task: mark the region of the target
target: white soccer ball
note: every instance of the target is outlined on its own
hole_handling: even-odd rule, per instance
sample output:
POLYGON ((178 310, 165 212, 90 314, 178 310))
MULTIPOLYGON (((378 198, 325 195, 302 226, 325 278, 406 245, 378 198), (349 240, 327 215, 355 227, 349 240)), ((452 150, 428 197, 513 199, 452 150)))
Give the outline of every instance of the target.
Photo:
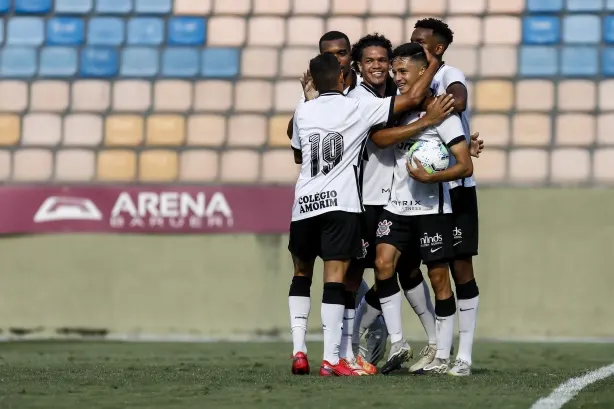
POLYGON ((429 140, 419 140, 413 144, 409 151, 407 153, 407 159, 412 167, 413 168, 417 167, 414 159, 418 159, 421 163, 427 172, 431 174, 448 168, 449 164, 449 153, 447 147, 438 139, 431 139, 429 140))

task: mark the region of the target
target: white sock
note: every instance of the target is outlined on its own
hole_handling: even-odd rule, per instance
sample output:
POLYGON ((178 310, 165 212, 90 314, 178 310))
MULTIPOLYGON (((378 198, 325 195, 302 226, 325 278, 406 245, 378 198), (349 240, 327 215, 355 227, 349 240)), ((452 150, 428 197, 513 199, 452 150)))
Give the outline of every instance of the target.
POLYGON ((390 338, 390 342, 393 343, 403 340, 401 305, 402 307, 402 298, 400 291, 391 296, 379 299, 382 307, 382 313, 390 338))
POLYGON ((479 299, 479 295, 471 299, 458 299, 459 333, 459 347, 457 357, 457 359, 461 359, 471 364, 472 362, 472 348, 477 318, 479 299))
POLYGON ((447 317, 436 316, 436 321, 437 351, 435 357, 446 360, 450 358, 450 351, 453 343, 454 331, 454 323, 455 315, 451 315, 447 317))
POLYGON ((291 331, 293 343, 293 355, 299 352, 307 353, 306 340, 307 324, 311 306, 310 297, 294 296, 289 296, 289 306, 291 326, 291 331))
POLYGON ((338 304, 332 304, 322 303, 321 310, 321 316, 323 328, 324 348, 324 352, 323 359, 334 365, 339 364, 339 353, 342 333, 344 310, 345 310, 344 305, 338 304))
POLYGON ((351 361, 354 359, 354 353, 352 347, 355 315, 356 309, 345 309, 343 316, 343 325, 341 341, 340 348, 340 357, 345 358, 351 361))
POLYGON ((363 298, 356 311, 356 314, 354 322, 354 329, 352 342, 355 344, 359 343, 365 333, 370 326, 374 324, 378 317, 381 316, 382 312, 368 304, 364 298, 363 298))
POLYGON ((435 321, 436 322, 434 307, 430 295, 429 288, 426 281, 422 281, 422 284, 417 286, 410 290, 404 292, 407 300, 420 320, 428 338, 428 343, 432 345, 436 344, 437 341, 435 321))

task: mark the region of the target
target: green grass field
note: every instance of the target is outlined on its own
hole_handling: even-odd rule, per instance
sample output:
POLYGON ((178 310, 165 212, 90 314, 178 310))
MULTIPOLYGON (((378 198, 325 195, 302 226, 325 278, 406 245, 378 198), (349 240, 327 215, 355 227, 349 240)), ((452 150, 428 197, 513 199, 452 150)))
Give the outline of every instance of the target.
MULTIPOLYGON (((313 375, 300 377, 289 375, 291 345, 278 343, 148 343, 32 341, 28 342, 0 343, 0 409, 53 408, 71 409, 96 408, 197 408, 201 409, 250 408, 274 409, 279 408, 429 408, 467 408, 528 409, 539 398, 548 395, 560 382, 614 362, 614 344, 562 344, 476 343, 475 348, 474 376, 466 378, 415 376, 403 372, 394 375, 353 378, 320 378, 316 375, 321 355, 320 343, 309 344, 313 375)), ((614 378, 610 377, 585 389, 564 408, 614 408, 614 378)), ((418 349, 424 345, 413 343, 418 349)))

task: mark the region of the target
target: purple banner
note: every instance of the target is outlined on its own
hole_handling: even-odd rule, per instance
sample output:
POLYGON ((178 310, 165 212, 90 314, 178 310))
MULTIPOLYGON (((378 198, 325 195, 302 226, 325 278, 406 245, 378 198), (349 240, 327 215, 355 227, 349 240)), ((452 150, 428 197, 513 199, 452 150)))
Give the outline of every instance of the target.
POLYGON ((73 232, 140 233, 286 233, 289 229, 294 191, 291 187, 187 187, 175 186, 142 186, 136 187, 80 186, 0 187, 0 234, 73 232))

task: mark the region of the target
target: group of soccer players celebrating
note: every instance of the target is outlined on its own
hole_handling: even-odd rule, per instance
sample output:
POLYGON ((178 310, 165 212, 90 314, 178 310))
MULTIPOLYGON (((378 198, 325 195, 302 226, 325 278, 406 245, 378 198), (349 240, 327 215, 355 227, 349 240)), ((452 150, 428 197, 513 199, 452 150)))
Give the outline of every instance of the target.
POLYGON ((311 305, 310 294, 315 258, 324 260, 324 285, 321 310, 324 340, 324 356, 319 372, 321 376, 351 376, 374 375, 390 338, 390 352, 380 371, 385 374, 398 369, 413 357, 414 351, 404 338, 401 315, 403 293, 424 327, 428 340, 417 361, 410 366, 410 372, 466 376, 471 374, 472 350, 479 296, 472 263, 478 248, 478 211, 471 156, 478 157, 483 145, 476 135, 470 135, 467 107, 467 87, 463 72, 444 63, 443 56, 453 40, 453 33, 443 21, 429 18, 417 22, 409 43, 393 48, 389 40, 378 34, 366 35, 352 46, 346 34, 335 31, 326 33, 319 41, 320 54, 310 61, 309 69, 301 79, 304 93, 288 128, 296 163, 302 166, 296 186, 289 242, 295 273, 288 293, 293 345, 292 374, 310 373, 306 344, 307 323, 311 305), (407 152, 417 140, 437 140, 445 144, 450 154, 450 165, 444 170, 430 174, 417 162, 415 168, 407 163, 407 152), (455 314, 459 312, 459 344, 456 359, 452 361, 455 314), (420 269, 421 264, 426 265, 436 301, 433 307, 429 288, 420 269), (362 278, 367 267, 375 270, 375 285, 369 288, 362 278), (359 344, 365 336, 366 348, 359 344), (456 295, 453 290, 450 275, 454 281, 456 295))

